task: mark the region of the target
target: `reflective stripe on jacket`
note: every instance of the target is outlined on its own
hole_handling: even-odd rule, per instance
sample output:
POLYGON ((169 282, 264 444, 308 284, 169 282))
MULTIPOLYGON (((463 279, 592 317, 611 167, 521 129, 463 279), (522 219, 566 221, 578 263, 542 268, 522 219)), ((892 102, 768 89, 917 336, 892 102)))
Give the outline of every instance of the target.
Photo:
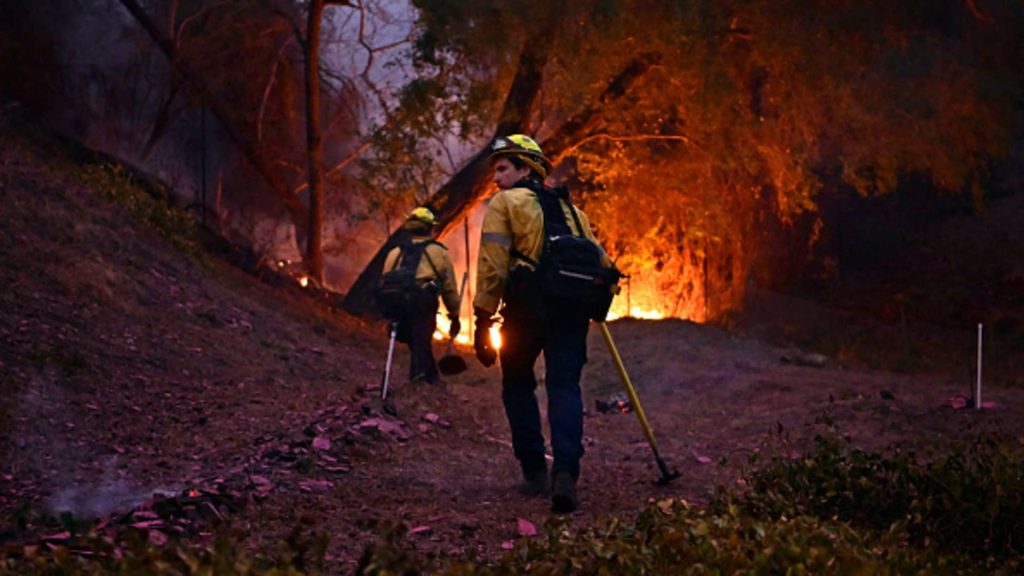
MULTIPOLYGON (((511 256, 510 252, 512 248, 536 262, 540 257, 543 247, 544 230, 542 209, 532 190, 524 187, 515 187, 500 191, 493 197, 486 210, 482 227, 478 259, 474 306, 492 314, 496 312, 504 295, 504 289, 510 270, 518 264, 530 265, 522 260, 511 256)), ((567 223, 574 234, 580 234, 567 203, 562 199, 560 203, 567 223)), ((588 219, 582 211, 576 208, 582 228, 583 235, 597 243, 592 233, 588 219)))
MULTIPOLYGON (((460 308, 460 298, 455 278, 454 267, 446 247, 442 244, 434 242, 426 247, 416 270, 416 278, 422 285, 437 279, 438 288, 446 309, 450 315, 457 315, 460 308)), ((387 272, 395 268, 398 264, 401 247, 395 247, 387 254, 383 270, 387 272)), ((412 241, 417 244, 430 241, 430 237, 413 236, 412 241)))

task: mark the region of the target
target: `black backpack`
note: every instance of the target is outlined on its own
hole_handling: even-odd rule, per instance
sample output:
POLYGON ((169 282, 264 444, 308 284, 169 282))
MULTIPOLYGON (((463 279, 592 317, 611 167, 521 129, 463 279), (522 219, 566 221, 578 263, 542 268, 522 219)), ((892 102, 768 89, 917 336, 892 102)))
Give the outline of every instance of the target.
POLYGON ((605 320, 613 298, 618 292, 618 282, 622 275, 614 266, 609 268, 604 264, 602 248, 585 236, 573 234, 566 221, 559 199, 565 200, 569 206, 577 230, 582 234, 583 227, 576 210, 569 199, 566 189, 560 188, 551 193, 533 190, 543 210, 545 239, 539 263, 513 250, 515 256, 534 265, 544 307, 567 309, 573 308, 582 309, 590 319, 600 322, 605 320))
POLYGON ((439 290, 437 282, 433 281, 423 284, 417 281, 416 272, 422 257, 426 256, 428 262, 435 273, 435 277, 439 277, 438 271, 429 257, 424 254, 428 245, 438 243, 430 240, 418 243, 410 242, 400 245, 400 253, 394 268, 383 273, 374 294, 378 309, 385 318, 394 321, 404 320, 417 310, 425 309, 437 301, 439 290))

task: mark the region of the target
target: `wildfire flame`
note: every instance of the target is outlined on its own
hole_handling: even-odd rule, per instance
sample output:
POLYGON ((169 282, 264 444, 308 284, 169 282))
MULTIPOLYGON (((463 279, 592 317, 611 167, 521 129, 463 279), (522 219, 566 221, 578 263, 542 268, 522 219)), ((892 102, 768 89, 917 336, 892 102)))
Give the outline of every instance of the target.
POLYGON ((309 280, 308 276, 304 275, 300 275, 296 277, 296 278, 301 287, 307 287, 309 280))
MULTIPOLYGON (((661 320, 672 317, 667 305, 663 304, 670 298, 651 291, 646 291, 638 295, 635 290, 630 303, 624 292, 615 299, 607 317, 608 321, 629 318, 645 320, 661 320), (627 302, 633 305, 628 306, 627 302)), ((436 319, 436 329, 432 337, 439 342, 447 339, 450 327, 450 320, 446 314, 438 312, 436 319)), ((461 317, 462 330, 456 338, 456 343, 463 345, 471 345, 473 341, 470 320, 465 317, 461 317)), ((495 349, 500 349, 501 345, 500 326, 492 326, 490 332, 490 339, 495 349)))
MULTIPOLYGON (((656 271, 643 265, 634 265, 627 271, 630 275, 619 284, 620 291, 614 300, 607 316, 608 321, 629 318, 644 320, 662 320, 670 318, 688 319, 697 322, 707 321, 704 292, 704 280, 697 267, 677 277, 665 278, 656 271)), ((459 266, 459 277, 468 268, 468 288, 463 296, 464 304, 473 300, 473 288, 476 284, 476 271, 466 252, 476 253, 469 243, 479 238, 486 205, 480 203, 468 217, 465 231, 454 228, 450 238, 442 238, 448 246, 453 263, 462 263, 466 257, 465 267, 459 266)), ((472 305, 463 307, 460 315, 462 330, 455 340, 459 345, 469 345, 473 343, 472 305)), ((447 341, 450 323, 446 314, 439 312, 433 339, 440 341, 447 341)), ((493 326, 489 337, 496 349, 501 347, 501 336, 498 326, 493 326)))
MULTIPOLYGON (((448 338, 451 323, 447 315, 439 312, 436 317, 436 327, 433 337, 436 341, 441 341, 448 338)), ((456 343, 462 345, 470 345, 474 342, 469 328, 470 324, 469 318, 460 318, 462 329, 459 335, 455 338, 456 343)), ((490 330, 490 337, 492 345, 496 349, 500 349, 501 343, 500 326, 492 326, 490 330)))
POLYGON ((687 319, 697 322, 707 322, 707 311, 704 306, 703 283, 696 279, 692 279, 685 284, 696 286, 695 290, 682 292, 679 285, 685 278, 669 282, 652 272, 634 272, 624 284, 620 284, 620 291, 614 300, 607 316, 608 321, 624 318, 630 318, 646 320, 661 320, 671 318, 687 319))
MULTIPOLYGON (((443 340, 447 338, 449 333, 451 323, 448 316, 439 312, 436 317, 436 328, 433 337, 436 340, 443 340)), ((471 334, 469 334, 469 323, 468 319, 460 318, 462 329, 455 340, 457 344, 468 345, 472 343, 471 334)))
POLYGON ((625 312, 624 305, 621 310, 612 309, 607 316, 607 320, 611 321, 625 317, 630 318, 649 320, 658 320, 665 319, 668 315, 662 310, 645 308, 638 306, 634 306, 625 312))

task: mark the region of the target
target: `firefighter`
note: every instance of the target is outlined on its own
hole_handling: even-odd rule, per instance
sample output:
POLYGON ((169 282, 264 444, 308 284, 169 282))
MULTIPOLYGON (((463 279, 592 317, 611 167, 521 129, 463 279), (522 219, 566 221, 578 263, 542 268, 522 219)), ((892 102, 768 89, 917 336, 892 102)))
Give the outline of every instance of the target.
POLYGON ((586 311, 569 306, 545 306, 534 267, 540 259, 545 237, 545 213, 551 215, 547 227, 549 235, 572 233, 594 239, 585 215, 578 211, 579 231, 565 191, 548 188, 543 183, 551 166, 537 143, 528 136, 517 134, 495 140, 491 152, 493 178, 499 189, 487 207, 481 231, 474 310, 476 321, 474 337, 476 356, 484 366, 492 366, 500 355, 502 378, 502 398, 512 435, 513 449, 523 475, 522 492, 531 495, 546 495, 550 487, 552 510, 557 513, 572 512, 578 505, 576 487, 583 451, 583 408, 580 385, 581 372, 586 360, 586 342, 589 320, 586 311), (536 393, 535 362, 542 350, 545 358, 548 413, 553 461, 549 485, 544 441, 536 393), (495 350, 488 335, 499 307, 502 320, 500 352, 495 350))
MULTIPOLYGON (((410 382, 436 384, 439 380, 438 371, 432 348, 432 340, 436 327, 436 317, 438 310, 438 294, 443 301, 451 323, 449 333, 453 340, 462 329, 459 318, 460 298, 456 284, 454 269, 446 247, 433 239, 432 234, 437 221, 433 213, 427 207, 418 207, 412 211, 402 227, 411 235, 411 244, 423 249, 418 264, 414 263, 416 284, 425 296, 417 299, 417 304, 398 320, 398 341, 407 343, 410 353, 410 382)), ((404 246, 396 246, 387 254, 383 270, 386 272, 398 268, 404 246)))

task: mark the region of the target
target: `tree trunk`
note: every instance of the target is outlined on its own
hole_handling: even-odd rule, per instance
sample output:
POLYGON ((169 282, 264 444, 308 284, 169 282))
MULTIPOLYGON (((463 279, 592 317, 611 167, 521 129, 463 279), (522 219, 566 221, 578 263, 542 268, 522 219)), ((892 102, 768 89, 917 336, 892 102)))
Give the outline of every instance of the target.
POLYGON ((306 51, 307 151, 310 194, 309 222, 306 249, 306 262, 309 274, 319 285, 323 286, 323 261, 322 244, 324 192, 322 165, 323 151, 321 133, 319 69, 320 31, 322 13, 324 5, 322 0, 311 0, 308 15, 306 51))
MULTIPOLYGON (((643 54, 636 58, 612 79, 595 104, 571 117, 547 140, 541 143, 547 155, 555 159, 573 142, 585 136, 599 124, 603 109, 625 95, 636 81, 659 60, 657 54, 643 54)), ((489 189, 490 166, 488 160, 489 148, 479 152, 425 203, 433 207, 439 221, 439 229, 441 236, 457 223, 464 212, 476 204, 489 189)), ((500 136, 523 131, 532 113, 532 109, 541 88, 542 73, 547 53, 534 54, 528 46, 547 43, 541 42, 527 42, 521 55, 516 75, 509 90, 495 136, 500 136)), ((388 251, 403 240, 400 230, 389 238, 363 270, 346 295, 343 305, 351 314, 362 315, 373 314, 372 291, 381 272, 388 251)))
POLYGON ((167 58, 173 71, 179 74, 192 85, 197 93, 225 129, 229 137, 242 151, 244 155, 276 195, 283 201, 291 216, 296 228, 296 235, 300 240, 306 236, 308 224, 308 211, 295 194, 290 193, 290 189, 272 169, 273 163, 253 140, 244 136, 244 127, 232 112, 230 104, 216 97, 208 88, 199 74, 194 71, 189 63, 180 59, 174 44, 167 35, 161 33, 155 23, 142 8, 136 0, 120 0, 120 2, 150 36, 167 58))
MULTIPOLYGON (((546 36, 539 34, 525 43, 519 58, 516 72, 505 99, 494 136, 524 132, 531 116, 542 85, 543 70, 548 58, 548 43, 543 40, 546 36)), ((486 191, 490 174, 488 158, 490 152, 486 148, 478 153, 467 163, 424 204, 431 207, 439 221, 439 230, 442 235, 455 224, 468 205, 474 204, 486 191)), ((407 235, 400 229, 392 234, 360 274, 346 295, 343 305, 346 310, 355 315, 375 314, 372 295, 374 287, 381 273, 386 255, 392 248, 406 239, 407 235)))

